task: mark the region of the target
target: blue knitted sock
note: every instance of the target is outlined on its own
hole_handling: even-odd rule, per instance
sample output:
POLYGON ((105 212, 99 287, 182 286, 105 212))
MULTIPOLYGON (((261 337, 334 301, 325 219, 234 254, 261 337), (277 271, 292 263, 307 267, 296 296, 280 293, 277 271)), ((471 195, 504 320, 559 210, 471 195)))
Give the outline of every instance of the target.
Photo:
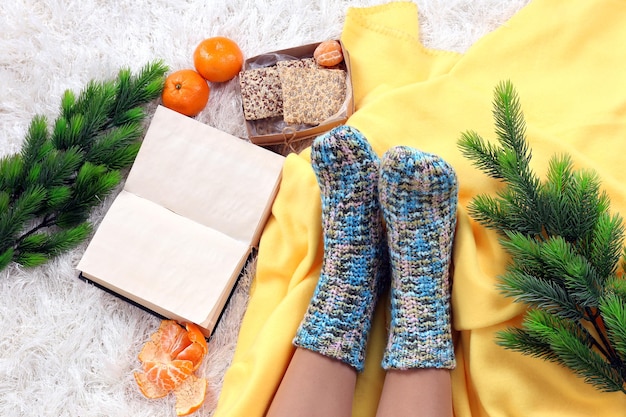
POLYGON ((455 359, 451 335, 449 270, 453 237, 456 223, 457 188, 456 176, 453 169, 439 157, 407 147, 397 147, 389 150, 382 158, 379 186, 381 207, 386 224, 392 273, 391 292, 391 322, 388 342, 381 365, 386 369, 435 368, 455 368, 455 359))
POLYGON ((311 146, 312 164, 321 190, 322 210, 322 223, 324 238, 324 259, 318 283, 307 311, 294 340, 294 345, 311 350, 346 363, 359 371, 363 371, 365 348, 381 279, 386 261, 385 239, 378 199, 378 182, 379 160, 364 137, 356 129, 346 126, 341 126, 317 138, 311 146))

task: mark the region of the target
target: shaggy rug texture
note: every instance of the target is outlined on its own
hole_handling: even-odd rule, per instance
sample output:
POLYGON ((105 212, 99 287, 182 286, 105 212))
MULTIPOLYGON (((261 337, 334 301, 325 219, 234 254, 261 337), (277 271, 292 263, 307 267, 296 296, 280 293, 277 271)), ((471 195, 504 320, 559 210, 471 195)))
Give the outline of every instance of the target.
MULTIPOLYGON (((79 92, 91 79, 111 79, 123 66, 136 71, 149 61, 160 58, 173 70, 192 67, 192 55, 196 45, 206 37, 221 35, 235 39, 247 57, 261 53, 339 37, 347 8, 381 4, 381 0, 105 0, 13 0, 0 3, 0 157, 19 152, 31 118, 39 113, 52 121, 57 117, 62 93, 67 89, 79 92)), ((13 265, 0 272, 0 416, 174 416, 174 396, 149 401, 138 391, 132 372, 140 366, 136 355, 160 323, 159 319, 78 279, 75 268, 87 243, 41 267, 28 269, 13 265)), ((482 36, 502 25, 529 0, 418 0, 422 41, 428 47, 463 52, 482 36)), ((198 415, 211 415, 219 396, 224 372, 228 367, 236 344, 239 324, 246 308, 247 292, 254 275, 253 263, 242 277, 224 316, 209 343, 210 352, 198 373, 209 380, 210 392, 198 415)), ((236 81, 212 86, 210 104, 196 119, 247 140, 236 81)), ((112 196, 93 212, 92 220, 97 224, 112 201, 112 196)))

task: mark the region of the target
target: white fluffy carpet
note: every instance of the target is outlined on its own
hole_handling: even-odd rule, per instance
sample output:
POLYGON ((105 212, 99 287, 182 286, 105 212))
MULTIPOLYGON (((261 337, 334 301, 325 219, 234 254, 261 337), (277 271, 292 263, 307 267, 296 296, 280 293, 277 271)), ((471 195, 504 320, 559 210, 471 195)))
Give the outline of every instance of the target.
MULTIPOLYGON (((61 94, 67 89, 78 92, 89 80, 113 78, 121 66, 137 70, 150 60, 161 59, 173 70, 192 66, 192 54, 196 44, 205 37, 223 35, 236 40, 247 56, 340 36, 346 7, 382 4, 382 0, 11 0, 0 3, 0 156, 18 152, 32 116, 40 113, 52 120, 57 117, 61 94)), ((158 319, 77 279, 76 267, 86 244, 38 269, 25 269, 12 265, 0 273, 0 416, 175 416, 173 396, 158 400, 147 400, 137 389, 131 372, 138 367, 137 353, 159 323, 158 319)), ((422 39, 426 46, 463 52, 482 36, 502 24, 529 0, 419 0, 422 39)), ((223 375, 229 364, 236 342, 238 326, 246 307, 247 291, 252 275, 251 270, 242 280, 224 318, 210 342, 210 354, 199 372, 210 380, 211 394, 197 415, 211 415, 219 395, 223 375)), ((245 139, 245 129, 234 82, 213 87, 209 105, 197 119, 245 139)), ((104 216, 110 198, 92 215, 95 223, 104 216)))

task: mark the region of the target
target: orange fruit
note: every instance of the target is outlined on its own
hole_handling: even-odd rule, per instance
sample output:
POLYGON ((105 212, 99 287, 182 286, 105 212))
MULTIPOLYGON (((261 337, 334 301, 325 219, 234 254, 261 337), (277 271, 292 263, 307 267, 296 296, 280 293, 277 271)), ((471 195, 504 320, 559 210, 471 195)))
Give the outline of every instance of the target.
POLYGON ((164 87, 162 93, 162 101, 164 106, 178 112, 191 117, 195 116, 205 108, 209 100, 210 90, 209 86, 205 79, 197 72, 191 69, 183 69, 172 73, 166 78, 164 87))
POLYGON ((335 40, 327 40, 319 44, 314 51, 314 58, 317 64, 321 66, 328 67, 332 67, 340 63, 343 59, 343 55, 341 46, 339 42, 335 40))
POLYGON ((225 82, 231 80, 241 71, 243 64, 243 54, 237 43, 230 39, 225 37, 211 37, 200 42, 196 48, 193 55, 194 65, 197 71, 207 80, 211 82, 225 82))
POLYGON ((206 393, 206 380, 197 378, 194 374, 208 351, 206 340, 197 326, 191 323, 187 323, 184 328, 173 320, 162 320, 159 328, 150 338, 139 353, 138 358, 142 364, 143 372, 135 372, 134 377, 142 393, 148 398, 161 398, 173 391, 177 397, 177 403, 181 403, 181 410, 188 410, 201 405, 206 393), (201 385, 204 380, 204 389, 201 385))
POLYGON ((174 392, 176 399, 175 408, 177 416, 186 416, 198 410, 202 405, 205 399, 208 384, 206 379, 197 377, 192 375, 184 381, 174 392))

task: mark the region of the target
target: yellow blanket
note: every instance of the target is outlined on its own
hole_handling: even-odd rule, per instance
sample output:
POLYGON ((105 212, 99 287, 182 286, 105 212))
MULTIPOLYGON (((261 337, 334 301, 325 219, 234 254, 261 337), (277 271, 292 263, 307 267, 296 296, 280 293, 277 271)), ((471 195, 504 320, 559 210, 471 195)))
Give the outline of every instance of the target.
MULTIPOLYGON (((626 153, 626 2, 619 0, 534 0, 499 29, 481 39, 464 55, 427 49, 420 43, 416 6, 411 3, 392 3, 372 8, 348 10, 342 39, 351 56, 357 110, 348 123, 362 131, 379 154, 396 144, 407 144, 444 157, 457 171, 460 185, 458 229, 454 247, 453 310, 458 368, 452 373, 455 416, 626 416, 626 395, 619 393, 601 393, 565 368, 503 349, 494 343, 494 332, 519 322, 523 308, 500 295, 496 289, 497 276, 502 273, 508 260, 497 242, 495 234, 475 224, 466 213, 467 202, 480 193, 493 193, 497 186, 461 155, 456 143, 461 133, 472 128, 488 139, 494 138, 491 112, 494 86, 502 80, 511 80, 519 94, 527 123, 528 140, 533 151, 533 167, 540 176, 545 173, 548 159, 555 153, 570 153, 577 167, 594 168, 601 176, 603 187, 610 195, 613 210, 626 216, 626 188, 621 181, 626 153)), ((227 372, 215 417, 262 417, 281 379, 293 351, 291 341, 312 295, 322 260, 319 192, 310 163, 308 150, 299 155, 291 155, 286 160, 283 183, 261 241, 256 274, 232 365, 227 372)), ((383 377, 379 364, 385 339, 385 308, 378 309, 368 350, 366 369, 359 377, 353 416, 374 416, 383 377)))

